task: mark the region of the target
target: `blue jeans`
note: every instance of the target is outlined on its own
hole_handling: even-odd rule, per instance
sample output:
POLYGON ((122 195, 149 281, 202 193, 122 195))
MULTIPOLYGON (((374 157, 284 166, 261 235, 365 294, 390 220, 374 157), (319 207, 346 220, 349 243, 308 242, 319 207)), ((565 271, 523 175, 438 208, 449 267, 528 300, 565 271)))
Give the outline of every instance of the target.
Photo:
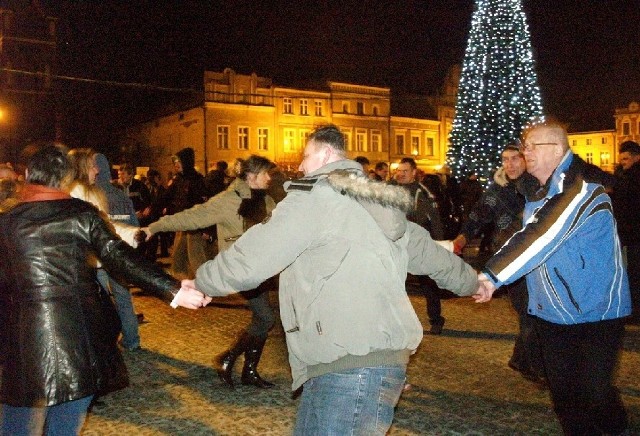
POLYGON ((134 308, 131 294, 128 288, 123 286, 107 274, 105 270, 100 268, 97 272, 98 280, 103 288, 111 292, 113 296, 122 327, 122 346, 127 349, 136 348, 140 346, 140 341, 138 320, 134 308))
POLYGON ((0 429, 0 435, 23 436, 41 435, 50 436, 69 436, 79 434, 86 417, 86 413, 93 396, 89 396, 77 400, 65 402, 54 406, 44 407, 16 407, 3 404, 1 409, 2 425, 0 429))
POLYGON ((406 378, 406 368, 402 366, 381 366, 383 367, 358 368, 336 373, 330 373, 310 379, 304 384, 294 432, 294 436, 333 435, 385 435, 392 424, 395 407, 400 397, 406 378))

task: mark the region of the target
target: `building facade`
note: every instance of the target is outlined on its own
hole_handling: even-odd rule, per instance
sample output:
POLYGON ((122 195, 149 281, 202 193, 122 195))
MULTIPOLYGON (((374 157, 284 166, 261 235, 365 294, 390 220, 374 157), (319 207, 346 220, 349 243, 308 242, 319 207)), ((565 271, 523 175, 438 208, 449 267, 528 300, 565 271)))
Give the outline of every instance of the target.
POLYGON ((640 106, 638 102, 634 101, 625 108, 619 108, 615 110, 615 118, 616 132, 619 143, 630 140, 640 142, 640 106))
POLYGON ((271 79, 252 74, 243 76, 228 68, 221 72, 204 72, 204 102, 196 107, 167 115, 129 129, 126 135, 127 141, 139 144, 141 149, 154 151, 149 157, 149 164, 165 173, 171 172, 171 156, 184 147, 192 147, 196 152, 196 166, 202 173, 221 159, 228 162, 254 154, 269 158, 285 170, 293 172, 297 169, 307 137, 316 126, 329 123, 337 125, 345 135, 348 157, 365 156, 373 163, 380 161, 388 162, 409 156, 415 158, 423 170, 433 172, 442 167, 447 149, 447 137, 452 124, 454 97, 417 97, 414 102, 423 109, 419 117, 392 115, 392 99, 390 89, 339 82, 327 82, 314 89, 282 87, 274 85, 271 79))
POLYGON ((587 162, 595 165, 606 171, 613 173, 617 161, 618 137, 615 130, 605 130, 603 131, 586 132, 568 133, 569 143, 573 152, 577 154, 587 162))

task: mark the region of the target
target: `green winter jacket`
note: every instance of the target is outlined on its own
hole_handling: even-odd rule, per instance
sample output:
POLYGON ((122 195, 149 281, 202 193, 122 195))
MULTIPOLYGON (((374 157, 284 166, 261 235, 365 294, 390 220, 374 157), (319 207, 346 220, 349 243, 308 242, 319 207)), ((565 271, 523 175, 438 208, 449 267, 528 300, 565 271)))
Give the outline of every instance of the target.
POLYGON ((422 327, 405 290, 406 273, 429 275, 441 286, 462 295, 475 293, 477 278, 475 271, 458 257, 433 242, 427 231, 406 220, 406 213, 413 201, 403 188, 391 186, 364 177, 358 164, 349 160, 342 160, 328 165, 287 186, 287 197, 277 205, 270 219, 249 229, 233 246, 199 268, 196 275, 196 287, 209 295, 224 295, 237 291, 256 288, 259 283, 280 272, 280 313, 287 340, 294 390, 310 378, 330 372, 359 367, 406 363, 421 342, 422 327))

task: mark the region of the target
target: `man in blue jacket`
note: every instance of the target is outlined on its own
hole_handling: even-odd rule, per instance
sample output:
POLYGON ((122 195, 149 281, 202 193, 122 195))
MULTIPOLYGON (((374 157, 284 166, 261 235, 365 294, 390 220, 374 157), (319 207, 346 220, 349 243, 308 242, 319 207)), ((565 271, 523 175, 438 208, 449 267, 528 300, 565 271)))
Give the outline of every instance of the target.
POLYGON ((628 428, 627 416, 618 391, 613 385, 613 377, 622 345, 624 326, 623 317, 630 315, 631 307, 628 280, 624 266, 610 199, 601 184, 594 180, 584 161, 571 152, 565 129, 554 121, 535 123, 524 132, 523 148, 528 173, 533 176, 524 187, 526 198, 523 229, 513 235, 488 262, 479 278, 486 284, 486 293, 478 301, 488 301, 495 289, 525 276, 530 296, 527 312, 535 317, 535 326, 540 338, 544 364, 555 411, 566 434, 621 434, 628 428))

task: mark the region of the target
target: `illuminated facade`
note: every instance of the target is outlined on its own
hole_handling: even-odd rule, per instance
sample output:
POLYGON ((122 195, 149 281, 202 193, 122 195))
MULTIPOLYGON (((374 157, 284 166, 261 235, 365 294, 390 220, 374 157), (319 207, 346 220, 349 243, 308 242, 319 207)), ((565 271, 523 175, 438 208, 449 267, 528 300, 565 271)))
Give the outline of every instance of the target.
POLYGON ((572 151, 589 163, 593 164, 608 172, 613 172, 617 159, 617 139, 615 130, 606 130, 602 131, 586 132, 568 133, 569 143, 572 151))
POLYGON ((183 147, 193 147, 196 152, 196 166, 202 172, 220 159, 230 163, 237 158, 245 158, 252 154, 264 156, 278 163, 282 168, 293 171, 297 169, 307 137, 316 126, 329 123, 337 125, 346 136, 348 157, 365 156, 373 163, 380 161, 390 162, 408 156, 415 158, 423 169, 432 172, 440 168, 445 158, 455 96, 449 96, 451 76, 439 97, 418 97, 413 99, 414 106, 422 106, 421 117, 403 116, 412 109, 402 108, 400 116, 392 113, 392 96, 389 88, 376 87, 336 82, 326 82, 314 89, 294 88, 275 86, 270 79, 253 74, 249 75, 238 74, 230 68, 221 72, 205 72, 204 79, 205 94, 203 105, 168 115, 129 129, 126 141, 143 145, 142 149, 155 151, 148 156, 149 164, 165 173, 172 170, 170 157, 183 147))
POLYGON ((628 107, 624 108, 619 108, 615 110, 615 116, 616 131, 619 143, 630 140, 640 142, 640 105, 635 101, 630 103, 628 107))

